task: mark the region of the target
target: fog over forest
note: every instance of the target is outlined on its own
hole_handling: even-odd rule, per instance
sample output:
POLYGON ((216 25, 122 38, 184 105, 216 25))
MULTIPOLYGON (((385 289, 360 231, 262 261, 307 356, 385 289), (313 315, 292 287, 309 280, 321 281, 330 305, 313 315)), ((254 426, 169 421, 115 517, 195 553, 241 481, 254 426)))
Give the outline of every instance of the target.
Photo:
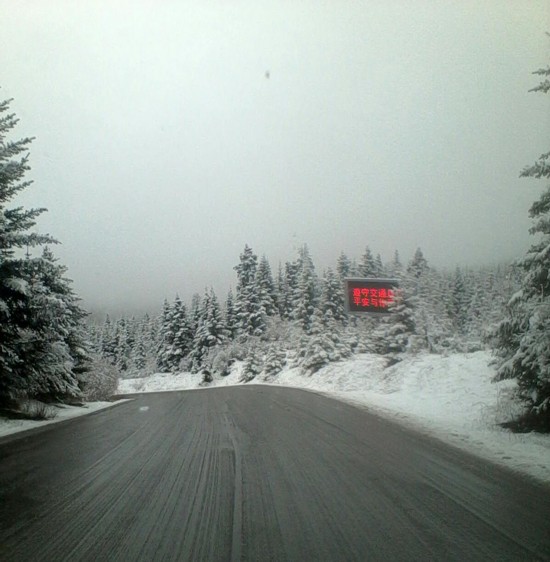
POLYGON ((49 208, 37 226, 63 242, 56 250, 86 308, 96 312, 158 312, 165 297, 186 299, 212 285, 220 296, 238 282, 234 269, 245 243, 269 259, 272 269, 295 259, 299 248, 307 244, 319 272, 334 264, 342 251, 359 261, 367 245, 387 263, 397 248, 406 263, 420 246, 431 266, 450 269, 508 262, 522 255, 530 244, 528 209, 543 187, 534 180, 519 179, 519 170, 545 150, 550 121, 545 97, 526 93, 534 84, 531 72, 544 64, 549 50, 550 7, 546 1, 420 2, 391 1, 337 2, 121 2, 91 1, 11 2, 0 0, 2 99, 14 98, 11 108, 20 119, 16 135, 36 137, 31 147, 32 187, 18 196, 18 205, 49 208))

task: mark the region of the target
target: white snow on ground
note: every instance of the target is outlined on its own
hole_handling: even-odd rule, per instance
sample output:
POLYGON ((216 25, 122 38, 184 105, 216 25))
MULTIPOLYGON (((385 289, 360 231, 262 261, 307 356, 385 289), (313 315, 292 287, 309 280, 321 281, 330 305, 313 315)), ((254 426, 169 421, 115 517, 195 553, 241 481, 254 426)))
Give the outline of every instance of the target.
MULTIPOLYGON (((427 354, 409 357, 392 367, 384 369, 385 360, 377 355, 363 354, 344 362, 330 364, 311 376, 304 375, 298 368, 288 368, 267 383, 308 389, 328 394, 420 430, 477 455, 550 483, 550 436, 533 433, 515 434, 497 425, 521 410, 511 396, 515 385, 509 381, 493 384, 494 369, 488 365, 491 358, 489 353, 481 351, 469 354, 453 354, 446 357, 427 354)), ((188 373, 175 374, 156 374, 146 378, 121 380, 119 388, 120 393, 146 392, 200 388, 200 376, 188 373)), ((214 381, 208 387, 238 384, 242 365, 237 362, 229 376, 214 381)), ((266 383, 258 377, 252 383, 266 383)))
POLYGON ((81 407, 64 405, 58 405, 52 408, 57 413, 54 419, 41 421, 27 420, 16 420, 0 418, 0 437, 26 430, 45 426, 54 423, 68 419, 84 415, 113 406, 121 401, 114 402, 90 402, 81 407))

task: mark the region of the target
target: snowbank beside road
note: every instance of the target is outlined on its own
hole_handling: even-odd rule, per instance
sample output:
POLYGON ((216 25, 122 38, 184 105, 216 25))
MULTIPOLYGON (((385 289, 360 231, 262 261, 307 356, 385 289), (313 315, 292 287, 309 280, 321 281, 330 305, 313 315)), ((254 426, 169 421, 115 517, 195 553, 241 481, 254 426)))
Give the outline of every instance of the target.
MULTIPOLYGON (((284 370, 266 384, 282 385, 303 388, 325 393, 361 407, 367 407, 385 416, 423 431, 477 455, 550 483, 550 436, 537 434, 514 434, 497 425, 519 411, 519 405, 512 399, 513 383, 507 381, 496 384, 491 382, 495 370, 488 366, 491 355, 485 351, 468 354, 454 354, 446 357, 428 354, 409 357, 397 365, 384 370, 385 360, 378 355, 362 354, 344 362, 330 364, 311 376, 306 376, 297 368, 284 370)), ((200 388, 200 376, 187 373, 175 374, 157 374, 146 378, 121 380, 119 388, 120 393, 148 392, 200 388)), ((229 376, 215 380, 208 387, 239 384, 242 364, 235 364, 229 376)), ((266 383, 256 378, 253 383, 266 383)))
POLYGON ((51 407, 56 413, 55 418, 48 420, 43 420, 37 421, 33 420, 0 418, 0 437, 2 437, 27 430, 42 427, 54 423, 88 414, 103 409, 113 406, 120 401, 115 402, 96 402, 86 403, 83 407, 77 406, 59 405, 51 407))

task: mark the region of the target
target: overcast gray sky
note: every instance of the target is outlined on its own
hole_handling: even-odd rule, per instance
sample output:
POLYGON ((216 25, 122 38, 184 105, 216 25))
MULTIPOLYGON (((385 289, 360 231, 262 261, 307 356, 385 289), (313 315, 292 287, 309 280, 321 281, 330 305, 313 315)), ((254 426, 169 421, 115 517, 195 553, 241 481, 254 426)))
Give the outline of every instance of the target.
POLYGON ((0 98, 15 98, 11 108, 21 119, 12 137, 36 136, 31 151, 33 185, 15 203, 50 209, 39 221, 39 230, 53 234, 63 243, 55 249, 88 308, 155 308, 177 292, 186 299, 212 284, 222 300, 235 278, 233 269, 245 244, 268 257, 275 271, 279 262, 294 259, 297 246, 307 242, 318 268, 333 264, 341 251, 359 259, 367 244, 387 261, 397 248, 406 262, 419 245, 430 263, 438 267, 492 263, 521 256, 530 244, 528 209, 545 185, 518 177, 521 168, 549 149, 550 116, 548 96, 528 92, 538 81, 530 72, 549 63, 550 3, 545 0, 377 1, 209 1, 0 0, 0 98))

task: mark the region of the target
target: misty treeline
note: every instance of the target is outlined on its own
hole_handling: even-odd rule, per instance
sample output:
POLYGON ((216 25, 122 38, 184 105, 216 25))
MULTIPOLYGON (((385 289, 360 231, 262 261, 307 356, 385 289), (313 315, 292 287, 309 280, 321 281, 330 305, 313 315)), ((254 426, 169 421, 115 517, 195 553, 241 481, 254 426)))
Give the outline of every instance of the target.
POLYGON ((190 371, 199 375, 204 382, 227 375, 234 361, 243 361, 242 382, 274 377, 286 366, 301 367, 305 374, 311 374, 330 362, 347 358, 356 353, 370 352, 386 355, 390 364, 399 361, 405 353, 442 353, 479 350, 486 346, 488 336, 502 318, 509 295, 517 289, 519 281, 516 268, 504 265, 477 269, 457 269, 451 272, 440 271, 430 266, 419 248, 406 264, 402 264, 398 252, 386 264, 367 247, 360 259, 351 259, 343 252, 334 265, 319 273, 306 245, 299 249, 296 259, 279 266, 275 275, 266 256, 259 258, 247 244, 235 268, 237 276, 236 288, 220 299, 211 287, 185 304, 177 295, 173 302, 165 301, 162 312, 158 317, 106 319, 103 325, 90 325, 90 337, 94 350, 118 368, 125 377, 139 377, 158 371, 169 372, 190 371), (353 276, 398 279, 403 295, 392 305, 392 314, 364 317, 346 315, 344 300, 344 279, 353 276))

